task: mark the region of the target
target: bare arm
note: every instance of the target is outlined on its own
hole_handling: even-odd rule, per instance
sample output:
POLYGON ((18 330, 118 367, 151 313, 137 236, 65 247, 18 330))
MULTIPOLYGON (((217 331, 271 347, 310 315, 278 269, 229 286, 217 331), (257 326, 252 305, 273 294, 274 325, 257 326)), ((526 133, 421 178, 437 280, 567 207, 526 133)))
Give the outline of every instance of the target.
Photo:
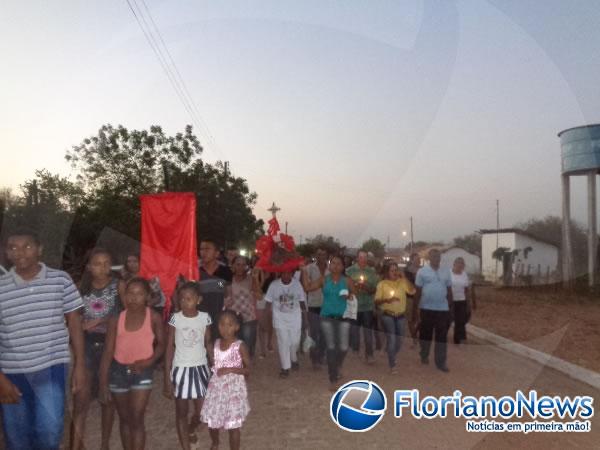
POLYGON ((65 314, 74 358, 74 366, 72 378, 72 393, 74 394, 80 391, 83 387, 85 382, 84 340, 83 333, 81 308, 65 314))
POLYGON ((124 302, 126 287, 126 282, 123 280, 119 280, 117 288, 120 302, 120 307, 124 309, 124 302))
POLYGON ((156 344, 154 348, 154 352, 151 358, 151 364, 156 363, 163 355, 165 350, 166 344, 164 325, 163 324, 161 315, 155 311, 151 311, 152 325, 153 331, 155 335, 156 344))
POLYGON ((418 286, 416 286, 416 293, 414 298, 413 307, 413 311, 414 317, 418 317, 419 305, 421 299, 422 293, 422 288, 418 286))
POLYGON ((206 327, 204 337, 204 343, 207 354, 209 365, 210 366, 214 365, 214 342, 212 342, 211 329, 210 325, 206 327))
POLYGON ((99 380, 100 388, 100 402, 106 403, 109 397, 108 388, 108 374, 110 366, 114 356, 116 340, 118 318, 119 317, 113 317, 109 320, 107 332, 105 340, 105 344, 100 366, 99 380))
POLYGON ((172 365, 175 347, 175 327, 167 325, 166 340, 165 358, 164 365, 164 386, 163 395, 168 398, 173 399, 173 390, 170 379, 171 375, 172 365))
MULTIPOLYGON (((355 284, 351 278, 350 277, 346 277, 349 293, 353 295, 357 292, 356 291, 355 284)), ((347 300, 351 297, 349 296, 345 299, 347 300)))
POLYGON ((304 268, 302 272, 303 273, 302 282, 304 290, 308 293, 308 292, 312 292, 322 288, 323 286, 325 277, 322 274, 318 279, 311 281, 309 280, 308 273, 305 273, 305 272, 304 268))

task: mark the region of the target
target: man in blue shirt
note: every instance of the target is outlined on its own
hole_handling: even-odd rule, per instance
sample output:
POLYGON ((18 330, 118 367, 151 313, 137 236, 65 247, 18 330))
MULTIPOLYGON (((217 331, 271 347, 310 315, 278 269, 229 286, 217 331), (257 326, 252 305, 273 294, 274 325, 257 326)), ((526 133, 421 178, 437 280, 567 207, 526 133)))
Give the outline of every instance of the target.
POLYGON ((432 339, 435 333, 435 349, 434 354, 436 367, 443 372, 449 372, 446 361, 447 357, 447 335, 450 322, 450 305, 452 304, 451 275, 448 269, 440 268, 441 255, 439 250, 431 249, 428 255, 430 263, 420 269, 417 273, 415 282, 417 290, 414 306, 415 310, 415 318, 417 313, 416 309, 419 308, 420 326, 419 332, 421 347, 420 354, 422 363, 427 365, 429 356, 432 339))

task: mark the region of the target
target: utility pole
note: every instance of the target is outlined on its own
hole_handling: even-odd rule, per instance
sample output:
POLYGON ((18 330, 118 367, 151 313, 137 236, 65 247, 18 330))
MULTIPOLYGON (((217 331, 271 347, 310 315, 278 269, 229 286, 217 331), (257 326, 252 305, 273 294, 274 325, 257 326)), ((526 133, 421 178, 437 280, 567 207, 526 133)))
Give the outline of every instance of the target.
MULTIPOLYGON (((497 198, 496 203, 496 217, 497 221, 496 226, 497 224, 496 231, 497 229, 496 237, 496 253, 497 251, 499 247, 499 230, 500 226, 499 211, 499 201, 497 198)), ((498 278, 498 265, 499 261, 497 257, 497 253, 494 254, 496 254, 496 264, 495 273, 496 281, 498 278)))
POLYGON ((411 215, 410 220, 410 252, 412 255, 414 242, 413 233, 413 218, 411 215))

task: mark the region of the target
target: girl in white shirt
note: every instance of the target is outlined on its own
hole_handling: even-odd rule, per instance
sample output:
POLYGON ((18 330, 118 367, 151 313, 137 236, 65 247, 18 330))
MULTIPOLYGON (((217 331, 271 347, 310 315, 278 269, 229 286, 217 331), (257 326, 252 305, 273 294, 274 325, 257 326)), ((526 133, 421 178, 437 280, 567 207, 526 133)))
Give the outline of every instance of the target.
POLYGON ((459 257, 455 259, 451 273, 453 302, 454 328, 454 343, 459 344, 466 339, 466 325, 468 318, 468 312, 470 308, 471 294, 470 281, 465 270, 465 263, 463 257, 459 257))
POLYGON ((211 338, 210 331, 211 320, 208 313, 198 311, 197 307, 202 301, 199 284, 192 282, 187 282, 178 289, 177 296, 180 311, 173 314, 167 327, 167 346, 165 358, 164 395, 171 399, 175 398, 176 408, 176 426, 182 450, 190 450, 190 435, 200 423, 198 415, 205 397, 210 376, 207 354, 211 338), (188 416, 190 403, 194 406, 195 413, 190 422, 188 416))

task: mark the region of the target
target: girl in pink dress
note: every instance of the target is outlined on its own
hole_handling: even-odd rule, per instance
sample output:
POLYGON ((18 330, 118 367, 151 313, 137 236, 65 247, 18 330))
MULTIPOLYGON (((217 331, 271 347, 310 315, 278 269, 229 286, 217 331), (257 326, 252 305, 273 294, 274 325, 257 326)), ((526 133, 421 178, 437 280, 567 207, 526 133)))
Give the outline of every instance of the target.
POLYGON ((232 310, 226 310, 221 313, 218 324, 219 333, 222 337, 216 340, 214 346, 214 365, 212 369, 213 374, 210 380, 201 413, 202 422, 207 423, 212 441, 211 449, 217 449, 219 444, 219 429, 229 430, 230 449, 235 450, 240 449, 240 430, 247 415, 250 410, 245 379, 249 374, 249 354, 246 346, 242 341, 237 339, 236 335, 240 328, 240 320, 232 310))

